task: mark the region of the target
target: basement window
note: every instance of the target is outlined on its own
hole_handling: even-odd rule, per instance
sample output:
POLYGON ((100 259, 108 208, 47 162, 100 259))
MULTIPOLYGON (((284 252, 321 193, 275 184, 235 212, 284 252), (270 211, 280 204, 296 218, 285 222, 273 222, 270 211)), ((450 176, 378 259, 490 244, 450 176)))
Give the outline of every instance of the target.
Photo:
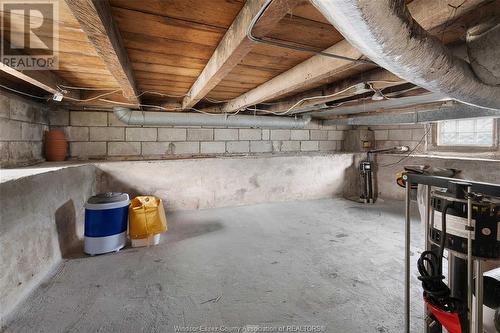
POLYGON ((495 118, 479 118, 477 119, 471 119, 449 120, 439 122, 437 126, 437 146, 443 146, 482 147, 491 147, 495 145, 495 118))

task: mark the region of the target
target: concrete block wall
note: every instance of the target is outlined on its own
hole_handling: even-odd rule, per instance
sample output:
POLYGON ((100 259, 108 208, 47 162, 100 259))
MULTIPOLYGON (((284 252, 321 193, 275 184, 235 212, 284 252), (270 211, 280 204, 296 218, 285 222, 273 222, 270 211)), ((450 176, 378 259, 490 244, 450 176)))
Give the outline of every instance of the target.
POLYGON ((374 131, 375 145, 376 148, 383 148, 406 145, 412 149, 421 142, 415 152, 424 152, 426 148, 426 138, 422 139, 426 133, 426 129, 424 125, 420 124, 413 124, 411 125, 380 125, 367 127, 374 131))
POLYGON ((119 121, 112 112, 100 111, 83 111, 77 110, 71 111, 60 110, 51 112, 50 121, 51 128, 61 128, 65 130, 69 145, 70 159, 159 159, 180 156, 200 156, 246 154, 305 152, 319 152, 342 151, 345 127, 323 126, 318 123, 310 123, 307 128, 294 130, 284 129, 219 128, 201 127, 149 127, 127 126, 119 121))
POLYGON ((27 165, 43 161, 43 139, 44 131, 49 129, 48 107, 9 93, 0 92, 0 167, 13 167, 27 165))

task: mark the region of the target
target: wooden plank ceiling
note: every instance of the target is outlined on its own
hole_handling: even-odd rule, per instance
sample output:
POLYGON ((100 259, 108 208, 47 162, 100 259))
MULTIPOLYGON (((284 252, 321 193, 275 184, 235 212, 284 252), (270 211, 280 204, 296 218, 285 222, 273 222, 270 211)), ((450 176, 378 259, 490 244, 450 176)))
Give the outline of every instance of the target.
MULTIPOLYGON (((199 76, 227 31, 245 4, 245 0, 109 0, 109 9, 129 61, 136 91, 145 94, 141 96, 142 102, 160 104, 167 102, 181 102, 199 76), (164 94, 163 96, 143 92, 152 92, 164 94)), ((112 71, 87 34, 65 1, 61 0, 59 8, 59 69, 53 72, 65 85, 93 89, 119 90, 123 88, 112 71)), ((236 66, 230 70, 206 96, 208 99, 222 101, 234 99, 272 79, 315 55, 310 52, 296 51, 263 44, 255 44, 236 66)), ((342 41, 342 37, 308 1, 304 1, 281 19, 266 36, 295 45, 307 46, 318 50, 324 50, 342 41)), ((494 6, 496 1, 473 0, 474 5, 468 7, 467 12, 461 12, 450 4, 449 10, 439 17, 433 17, 433 7, 446 6, 444 0, 415 0, 414 10, 420 12, 419 22, 448 44, 463 41, 466 28, 492 13, 485 5, 494 6)), ((327 84, 331 84, 375 68, 371 65, 355 65, 334 75, 300 86, 279 96, 273 96, 269 100, 291 96, 327 84)), ((121 102, 130 102, 119 92, 105 98, 121 102)), ((82 98, 89 98, 103 92, 81 90, 82 98)), ((20 83, 6 74, 0 76, 12 84, 19 88, 20 83)), ((205 99, 198 104, 204 106, 211 106, 205 99)), ((97 101, 87 101, 85 105, 96 105, 97 101)), ((449 0, 458 6, 462 1, 449 0)), ((34 91, 32 87, 25 85, 25 90, 34 91)))

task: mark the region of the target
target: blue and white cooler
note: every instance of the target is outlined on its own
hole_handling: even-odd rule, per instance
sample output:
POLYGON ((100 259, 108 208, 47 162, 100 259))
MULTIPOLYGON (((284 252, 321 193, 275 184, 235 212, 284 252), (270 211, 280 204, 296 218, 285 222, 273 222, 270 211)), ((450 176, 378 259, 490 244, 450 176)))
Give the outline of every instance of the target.
POLYGON ((109 192, 96 195, 88 199, 85 205, 84 245, 84 252, 91 255, 101 254, 120 250, 126 245, 127 233, 129 198, 128 194, 124 193, 109 192))

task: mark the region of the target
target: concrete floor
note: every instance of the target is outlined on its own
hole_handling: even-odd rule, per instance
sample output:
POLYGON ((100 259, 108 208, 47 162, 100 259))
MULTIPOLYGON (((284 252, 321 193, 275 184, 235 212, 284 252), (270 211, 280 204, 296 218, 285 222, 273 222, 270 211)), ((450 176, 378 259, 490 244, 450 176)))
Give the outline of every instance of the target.
MULTIPOLYGON (((265 204, 239 207, 176 212, 168 215, 169 231, 159 246, 139 249, 126 249, 116 254, 69 259, 62 264, 56 274, 39 288, 22 304, 4 331, 15 332, 175 332, 175 326, 210 328, 224 326, 230 331, 238 332, 230 328, 251 325, 276 328, 285 325, 322 325, 325 332, 403 332, 403 202, 379 203, 371 207, 339 199, 309 201, 265 204)), ((412 332, 421 329, 422 313, 419 284, 413 271, 412 332)), ((420 226, 415 218, 413 245, 412 262, 416 262, 422 240, 420 226)))

